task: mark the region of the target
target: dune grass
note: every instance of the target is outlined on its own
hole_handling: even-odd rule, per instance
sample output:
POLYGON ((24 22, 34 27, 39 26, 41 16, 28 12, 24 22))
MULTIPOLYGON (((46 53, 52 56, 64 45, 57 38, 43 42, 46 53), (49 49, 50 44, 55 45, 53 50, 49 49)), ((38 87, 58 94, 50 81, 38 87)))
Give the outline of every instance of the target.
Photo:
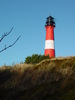
POLYGON ((75 57, 70 57, 66 58, 56 58, 48 59, 44 60, 37 64, 17 64, 12 67, 13 66, 4 66, 0 68, 0 99, 3 100, 44 100, 42 99, 49 100, 74 100, 75 98, 75 57))

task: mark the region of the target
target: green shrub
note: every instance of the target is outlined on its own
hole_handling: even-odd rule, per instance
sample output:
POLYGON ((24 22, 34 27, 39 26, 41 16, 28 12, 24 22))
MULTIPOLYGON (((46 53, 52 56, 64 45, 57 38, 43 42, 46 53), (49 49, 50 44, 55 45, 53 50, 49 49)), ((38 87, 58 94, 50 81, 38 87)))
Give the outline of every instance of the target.
POLYGON ((32 57, 28 56, 25 61, 25 63, 30 64, 31 62, 31 58, 32 57))
POLYGON ((50 59, 50 57, 48 56, 43 55, 33 54, 32 56, 28 56, 25 60, 25 63, 28 64, 34 64, 38 63, 43 60, 46 59, 50 59))

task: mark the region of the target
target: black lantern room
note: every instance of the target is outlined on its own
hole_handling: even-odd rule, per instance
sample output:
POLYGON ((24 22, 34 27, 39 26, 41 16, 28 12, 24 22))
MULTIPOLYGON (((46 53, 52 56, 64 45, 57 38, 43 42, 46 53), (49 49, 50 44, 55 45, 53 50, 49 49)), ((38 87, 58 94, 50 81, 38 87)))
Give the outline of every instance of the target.
POLYGON ((45 27, 46 26, 54 26, 55 28, 55 22, 53 17, 51 16, 50 15, 47 19, 45 27))

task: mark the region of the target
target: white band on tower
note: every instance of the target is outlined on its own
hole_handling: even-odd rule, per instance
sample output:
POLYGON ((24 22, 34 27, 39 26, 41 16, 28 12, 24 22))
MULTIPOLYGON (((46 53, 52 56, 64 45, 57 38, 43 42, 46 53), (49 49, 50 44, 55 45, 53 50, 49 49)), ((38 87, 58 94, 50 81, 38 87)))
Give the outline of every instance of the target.
POLYGON ((45 49, 54 49, 54 40, 46 40, 45 43, 45 49))

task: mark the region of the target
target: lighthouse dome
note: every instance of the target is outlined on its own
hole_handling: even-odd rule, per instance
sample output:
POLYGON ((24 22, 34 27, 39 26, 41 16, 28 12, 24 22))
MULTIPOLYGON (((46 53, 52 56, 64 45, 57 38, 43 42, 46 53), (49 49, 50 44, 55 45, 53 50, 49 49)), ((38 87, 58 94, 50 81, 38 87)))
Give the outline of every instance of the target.
POLYGON ((46 26, 54 26, 55 28, 55 22, 53 17, 52 16, 48 16, 50 17, 47 17, 46 26))

